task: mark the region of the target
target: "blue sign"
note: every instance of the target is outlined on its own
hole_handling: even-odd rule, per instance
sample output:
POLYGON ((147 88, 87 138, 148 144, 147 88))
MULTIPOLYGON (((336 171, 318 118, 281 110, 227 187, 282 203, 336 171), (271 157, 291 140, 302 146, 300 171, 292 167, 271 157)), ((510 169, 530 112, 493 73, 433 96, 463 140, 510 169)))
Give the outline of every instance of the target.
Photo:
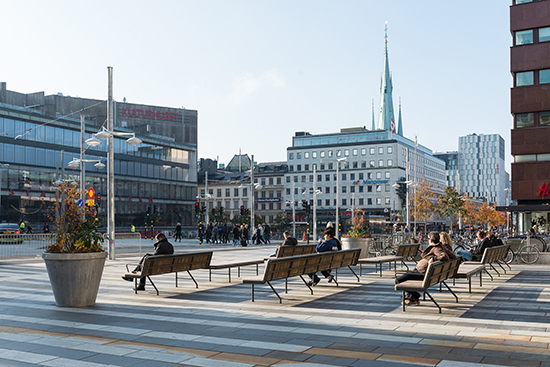
POLYGON ((84 205, 84 201, 83 199, 79 199, 77 202, 78 206, 81 207, 84 205))
POLYGON ((281 200, 281 198, 259 198, 255 199, 255 202, 280 202, 281 200))

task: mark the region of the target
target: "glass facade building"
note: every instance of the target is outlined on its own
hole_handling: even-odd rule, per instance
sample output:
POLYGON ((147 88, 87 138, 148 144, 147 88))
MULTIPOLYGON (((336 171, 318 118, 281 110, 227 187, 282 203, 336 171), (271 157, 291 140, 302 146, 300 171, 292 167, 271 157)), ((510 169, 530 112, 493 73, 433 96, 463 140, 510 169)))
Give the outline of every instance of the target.
MULTIPOLYGON (((88 139, 104 125, 106 120, 106 101, 67 97, 60 95, 44 96, 44 93, 24 94, 6 90, 6 83, 0 83, 0 188, 1 204, 0 221, 16 222, 22 219, 34 224, 41 224, 47 220, 46 214, 55 193, 55 182, 62 180, 80 182, 80 168, 70 169, 67 162, 80 157, 81 143, 81 113, 84 117, 85 133, 84 139, 88 139)), ((115 223, 118 231, 127 229, 133 224, 138 230, 144 227, 148 212, 156 227, 173 226, 178 222, 188 229, 195 229, 194 209, 197 181, 196 167, 197 137, 197 111, 115 102, 114 119, 115 131, 133 133, 144 142, 136 147, 126 143, 127 137, 114 136, 115 212, 115 223)), ((101 225, 106 225, 107 189, 106 169, 97 169, 92 161, 85 164, 85 190, 92 186, 96 193, 101 195, 103 201, 98 210, 98 217, 101 225)), ((107 164, 107 140, 96 147, 87 147, 84 159, 98 161, 107 164)))

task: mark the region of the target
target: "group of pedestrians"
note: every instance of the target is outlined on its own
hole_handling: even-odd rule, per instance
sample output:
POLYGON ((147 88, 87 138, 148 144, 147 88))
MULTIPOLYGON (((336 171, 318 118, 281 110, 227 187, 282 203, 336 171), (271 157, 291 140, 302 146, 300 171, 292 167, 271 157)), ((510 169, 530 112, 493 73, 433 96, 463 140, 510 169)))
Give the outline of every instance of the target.
POLYGON ((270 240, 271 230, 269 225, 265 223, 261 224, 259 224, 257 228, 254 231, 254 233, 252 239, 252 243, 257 245, 266 244, 271 244, 270 240))

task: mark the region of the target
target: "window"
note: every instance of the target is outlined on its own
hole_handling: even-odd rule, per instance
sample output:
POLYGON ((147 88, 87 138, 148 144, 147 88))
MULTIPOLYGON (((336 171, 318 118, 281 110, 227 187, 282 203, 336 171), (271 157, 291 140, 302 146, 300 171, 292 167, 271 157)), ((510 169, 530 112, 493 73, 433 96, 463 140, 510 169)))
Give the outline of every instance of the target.
POLYGON ((239 190, 238 188, 234 188, 234 197, 238 197, 239 195, 239 190))
POLYGON ((314 176, 313 175, 309 175, 309 182, 313 182, 313 180, 314 176))
POLYGON ((359 199, 359 204, 360 206, 364 205, 364 199, 362 198, 359 199))
POLYGON ((337 150, 336 152, 336 156, 339 157, 341 157, 341 150, 337 150))
POLYGON ((342 186, 342 193, 347 193, 347 186, 342 186))
POLYGON ((389 146, 388 148, 387 146, 387 152, 388 154, 392 154, 393 152, 393 147, 389 146))
POLYGON ((298 182, 298 176, 294 176, 294 182, 298 182))
POLYGON ((522 72, 516 73, 516 86, 524 86, 533 85, 534 83, 534 73, 533 71, 529 71, 527 72, 522 72))
POLYGON ((292 172, 294 171, 294 166, 292 165, 289 166, 289 171, 292 172))
POLYGON ((515 4, 519 4, 528 3, 532 2, 534 0, 515 0, 515 4))
POLYGON ((383 160, 379 160, 378 165, 378 167, 383 167, 384 165, 384 161, 383 160))
POLYGON ((516 114, 516 128, 533 127, 534 125, 534 113, 524 113, 522 114, 516 114))
POLYGON ((350 193, 354 193, 355 191, 355 186, 350 186, 350 193))
POLYGON ((390 173, 391 172, 387 171, 385 173, 385 178, 388 179, 390 178, 390 173))
POLYGON ((325 181, 330 181, 330 174, 326 174, 325 177, 325 181))
POLYGON ((269 179, 268 183, 269 181, 269 185, 273 185, 273 178, 269 178, 269 179))
POLYGON ((343 173, 341 176, 343 181, 347 180, 347 174, 343 173))
POLYGON ((367 179, 372 179, 372 177, 373 177, 371 172, 370 172, 368 173, 367 174, 367 179))
POLYGON ((393 165, 393 160, 391 159, 390 158, 387 162, 387 166, 390 167, 394 166, 393 165))
POLYGON ((366 155, 366 148, 362 148, 361 151, 361 155, 366 155))
POLYGON ((329 150, 331 151, 328 151, 328 157, 333 157, 333 151, 329 150))
POLYGON ((370 155, 374 155, 375 153, 375 148, 373 147, 371 147, 369 151, 370 155))
POLYGON ((325 157, 325 151, 321 151, 320 153, 320 157, 323 158, 325 157))
POLYGON ((325 170, 325 165, 326 164, 322 163, 320 165, 320 170, 325 170))
POLYGON ((246 197, 247 195, 247 188, 243 188, 243 194, 242 192, 243 197, 246 197))
POLYGON ((328 169, 331 170, 333 169, 333 163, 329 163, 328 165, 328 169))
POLYGON ((301 171, 301 166, 302 165, 298 164, 296 169, 298 172, 301 171))
POLYGON ((326 199, 325 202, 325 206, 330 206, 330 199, 326 199))
POLYGON ((545 42, 550 41, 550 27, 546 27, 548 28, 540 28, 539 30, 539 34, 538 41, 541 42, 545 42))
POLYGON ((356 156, 358 155, 358 149, 354 148, 356 149, 353 149, 352 153, 355 157, 356 156))
POLYGON ((345 149, 344 152, 344 154, 346 157, 350 155, 350 153, 349 149, 345 149))
POLYGON ((355 173, 350 173, 350 180, 355 180, 355 173))
POLYGON ((376 172, 376 177, 377 179, 381 179, 381 172, 376 172))
POLYGON ((388 184, 385 185, 385 190, 386 192, 390 192, 390 185, 388 184))
POLYGON ((276 179, 277 185, 281 185, 282 181, 281 177, 277 177, 277 181, 276 179))
POLYGON ((390 198, 385 198, 385 203, 386 205, 390 205, 390 198))
POLYGON ((378 154, 380 155, 384 154, 384 149, 383 147, 379 147, 378 150, 378 154))
POLYGON ((376 198, 376 203, 377 205, 381 205, 382 203, 382 202, 381 198, 376 198))
POLYGON ((222 189, 217 189, 217 195, 215 196, 220 197, 222 196, 222 189))
POLYGON ((359 179, 362 180, 364 179, 364 173, 359 173, 359 179))
POLYGON ((312 158, 317 158, 317 153, 318 152, 314 151, 312 153, 312 158))
POLYGON ((372 192, 372 185, 368 185, 370 186, 367 186, 367 192, 372 192))
POLYGON ((367 204, 370 205, 372 205, 372 199, 370 198, 367 199, 367 204))
POLYGON ((380 185, 376 185, 376 192, 381 192, 382 190, 382 186, 380 185))
POLYGON ((362 161, 361 164, 361 168, 366 168, 366 161, 362 161))
POLYGON ((330 194, 330 187, 326 186, 328 187, 325 187, 325 192, 326 194, 330 194))
POLYGON ((269 194, 269 198, 274 198, 274 191, 269 191, 268 196, 269 194))
POLYGON ((359 193, 363 193, 364 191, 364 186, 359 186, 359 190, 358 188, 359 193))
POLYGON ((291 194, 291 190, 292 189, 288 188, 286 190, 286 195, 290 195, 291 194))
POLYGON ((293 160, 294 158, 294 153, 290 153, 288 154, 289 160, 293 160))
POLYGON ((305 164, 304 166, 304 170, 307 171, 309 171, 309 164, 305 164))
POLYGON ((358 162, 356 161, 354 161, 352 165, 353 165, 353 168, 358 168, 358 162))
POLYGON ((533 30, 531 29, 532 30, 516 31, 515 36, 515 43, 517 47, 517 45, 532 44, 533 42, 533 30))
POLYGON ((309 152, 305 152, 304 154, 304 158, 307 159, 309 159, 309 152))
POLYGON ((544 111, 539 113, 539 125, 542 126, 549 126, 550 124, 550 111, 544 111))
POLYGON ((266 179, 265 178, 261 178, 261 185, 264 186, 266 185, 266 179))
POLYGON ((344 197, 344 199, 342 199, 342 206, 346 206, 347 205, 347 201, 344 197))
POLYGON ((307 176, 303 175, 301 177, 301 182, 306 182, 306 177, 307 176))
POLYGON ((546 84, 550 83, 550 69, 546 69, 544 70, 540 70, 539 73, 539 84, 546 84))
POLYGON ((301 153, 296 153, 296 157, 297 159, 301 159, 301 153))
POLYGON ((318 182, 322 182, 322 175, 317 175, 317 180, 318 182))
POLYGON ((369 163, 369 167, 374 168, 375 166, 375 161, 373 160, 372 159, 369 163))

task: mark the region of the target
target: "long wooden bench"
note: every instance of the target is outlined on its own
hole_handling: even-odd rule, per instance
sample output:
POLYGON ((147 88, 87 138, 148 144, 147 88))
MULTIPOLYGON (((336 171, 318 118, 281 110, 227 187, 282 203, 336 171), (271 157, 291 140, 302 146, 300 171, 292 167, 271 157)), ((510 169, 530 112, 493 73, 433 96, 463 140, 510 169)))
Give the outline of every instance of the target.
POLYGON ((402 291, 402 302, 403 312, 405 312, 405 292, 415 292, 424 293, 424 301, 426 293, 432 301, 438 308, 440 314, 442 309, 428 291, 429 287, 439 284, 441 288, 441 284, 445 285, 448 290, 452 293, 458 303, 458 297, 445 282, 447 280, 454 277, 462 260, 462 256, 446 262, 437 261, 430 264, 427 269, 423 280, 409 280, 395 285, 395 290, 402 291))
MULTIPOLYGON (((357 276, 350 266, 356 265, 359 258, 360 249, 348 249, 350 250, 335 251, 289 257, 277 258, 272 258, 268 259, 262 276, 254 278, 246 278, 241 281, 245 284, 251 284, 251 288, 252 302, 254 302, 254 285, 267 283, 271 289, 279 299, 282 304, 282 299, 274 288, 271 282, 278 280, 285 280, 285 293, 288 293, 288 278, 299 276, 313 295, 313 290, 303 277, 304 275, 332 269, 336 269, 347 266, 357 278, 357 276)), ((338 286, 337 279, 334 283, 338 286)))
POLYGON ((498 246, 486 248, 480 261, 465 261, 462 265, 475 265, 484 267, 481 271, 485 270, 485 271, 490 277, 492 281, 494 277, 490 274, 486 268, 487 264, 491 268, 500 276, 499 271, 492 264, 496 264, 501 267, 505 274, 506 270, 500 263, 505 263, 504 260, 506 258, 510 245, 505 245, 498 246))
POLYGON ((188 253, 169 255, 164 255, 146 256, 141 267, 141 272, 130 272, 128 267, 132 264, 126 264, 127 272, 124 277, 134 278, 135 288, 135 292, 137 295, 137 283, 139 278, 146 277, 153 286, 159 296, 159 290, 149 276, 165 274, 175 273, 175 278, 176 288, 178 285, 178 272, 186 271, 198 289, 198 284, 190 272, 191 270, 200 269, 209 269, 213 253, 212 251, 209 252, 202 252, 188 253))
MULTIPOLYGON (((240 273, 241 267, 245 266, 256 265, 256 275, 259 275, 259 265, 264 263, 266 259, 259 260, 255 260, 235 262, 216 262, 210 265, 209 276, 209 281, 211 281, 212 270, 228 269, 228 279, 231 284, 231 269, 236 268, 238 269, 238 277, 240 277, 240 273)), ((316 249, 316 245, 297 245, 295 246, 278 246, 275 253, 275 258, 279 258, 307 254, 315 253, 316 249)))
POLYGON ((382 277, 382 263, 389 263, 389 269, 391 269, 391 263, 394 262, 394 273, 396 270, 396 265, 398 261, 399 261, 409 269, 408 265, 404 261, 409 258, 414 258, 417 254, 419 250, 420 244, 403 244, 398 247, 396 255, 391 255, 368 258, 362 258, 358 260, 359 268, 360 268, 359 275, 362 275, 362 264, 375 264, 375 272, 378 272, 378 265, 380 268, 380 277, 382 277))

